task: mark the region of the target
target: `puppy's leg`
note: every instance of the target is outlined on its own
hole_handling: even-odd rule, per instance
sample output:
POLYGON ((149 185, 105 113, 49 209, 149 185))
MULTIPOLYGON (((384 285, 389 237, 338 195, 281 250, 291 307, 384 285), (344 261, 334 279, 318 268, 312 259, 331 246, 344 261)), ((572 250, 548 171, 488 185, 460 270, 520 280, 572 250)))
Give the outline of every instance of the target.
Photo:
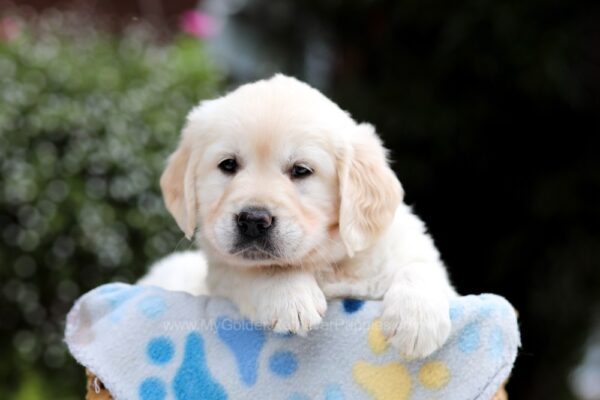
POLYGON ((327 305, 325 297, 312 274, 297 270, 253 270, 247 271, 219 265, 209 268, 209 284, 211 293, 229 298, 238 306, 241 313, 252 321, 261 325, 272 328, 277 332, 291 332, 303 335, 320 323, 326 311, 327 305))
POLYGON ((401 354, 409 358, 422 358, 429 355, 441 347, 447 339, 450 332, 449 302, 450 296, 448 288, 439 282, 432 282, 431 273, 425 272, 433 267, 425 263, 416 262, 405 266, 399 271, 383 299, 383 311, 381 319, 382 331, 392 345, 400 350, 401 354))
POLYGON ((426 232, 424 224, 407 206, 399 210, 393 234, 399 239, 393 248, 394 255, 386 261, 388 271, 392 271, 391 283, 383 298, 382 330, 392 345, 399 349, 402 354, 410 358, 420 358, 428 356, 444 344, 450 332, 449 301, 456 294, 448 279, 445 268, 431 238, 426 232))

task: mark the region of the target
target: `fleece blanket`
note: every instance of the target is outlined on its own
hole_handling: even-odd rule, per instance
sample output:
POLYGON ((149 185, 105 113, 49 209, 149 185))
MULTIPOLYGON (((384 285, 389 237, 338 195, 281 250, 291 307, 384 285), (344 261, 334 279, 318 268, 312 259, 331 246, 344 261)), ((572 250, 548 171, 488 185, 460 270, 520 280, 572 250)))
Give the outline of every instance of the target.
POLYGON ((68 315, 65 338, 70 351, 77 361, 95 373, 116 399, 165 400, 225 399, 338 400, 366 399, 381 400, 430 399, 490 399, 508 376, 515 360, 520 341, 515 311, 503 297, 489 294, 465 296, 455 299, 451 305, 452 332, 448 341, 442 349, 423 360, 406 360, 386 343, 379 326, 380 302, 352 300, 331 301, 324 322, 305 337, 277 334, 252 324, 240 316, 235 306, 223 299, 203 296, 196 297, 182 292, 170 292, 156 287, 109 284, 91 291, 78 300, 68 315))

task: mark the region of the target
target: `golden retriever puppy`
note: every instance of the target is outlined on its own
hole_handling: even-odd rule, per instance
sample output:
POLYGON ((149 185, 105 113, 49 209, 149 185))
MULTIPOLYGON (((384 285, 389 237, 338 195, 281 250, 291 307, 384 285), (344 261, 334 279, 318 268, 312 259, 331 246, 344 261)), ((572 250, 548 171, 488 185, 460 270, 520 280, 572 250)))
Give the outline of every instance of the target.
POLYGON ((195 239, 203 250, 203 254, 176 256, 164 261, 140 282, 198 293, 208 292, 231 299, 250 320, 282 332, 305 333, 320 323, 326 311, 328 298, 348 297, 383 300, 382 328, 389 341, 408 357, 425 357, 443 345, 450 331, 449 299, 456 295, 439 255, 421 220, 404 204, 402 186, 388 164, 386 151, 371 125, 357 122, 318 91, 293 78, 277 75, 273 78, 245 85, 218 99, 203 102, 190 112, 178 148, 170 158, 161 180, 161 186, 167 207, 186 236, 195 239))

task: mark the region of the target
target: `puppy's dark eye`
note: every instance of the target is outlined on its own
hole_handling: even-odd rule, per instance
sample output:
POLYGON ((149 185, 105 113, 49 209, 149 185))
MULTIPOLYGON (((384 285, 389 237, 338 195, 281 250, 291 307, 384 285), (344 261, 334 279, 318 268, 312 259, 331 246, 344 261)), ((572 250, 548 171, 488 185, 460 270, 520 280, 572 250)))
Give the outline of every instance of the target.
POLYGON ((313 172, 311 169, 305 166, 301 165, 294 165, 292 168, 290 173, 292 178, 297 178, 295 179, 304 178, 312 174, 313 172))
POLYGON ((237 161, 234 159, 227 159, 220 162, 218 166, 220 170, 227 174, 233 174, 237 171, 238 167, 237 161))

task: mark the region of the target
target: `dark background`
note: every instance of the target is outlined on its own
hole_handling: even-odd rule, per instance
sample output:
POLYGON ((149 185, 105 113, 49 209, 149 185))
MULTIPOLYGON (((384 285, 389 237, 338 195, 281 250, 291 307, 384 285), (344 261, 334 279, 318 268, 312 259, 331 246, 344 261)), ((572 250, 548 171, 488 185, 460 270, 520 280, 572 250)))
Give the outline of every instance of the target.
MULTIPOLYGON (((427 222, 460 293, 495 292, 507 297, 519 312, 524 346, 507 389, 513 399, 574 399, 567 382, 571 367, 583 357, 583 345, 600 315, 600 132, 599 128, 600 30, 599 9, 585 2, 553 1, 294 1, 270 11, 269 1, 254 1, 236 17, 235 22, 256 32, 258 42, 277 49, 283 71, 316 80, 336 102, 358 119, 373 122, 393 153, 394 168, 406 188, 407 200, 427 222), (315 73, 308 59, 320 56, 325 73, 315 73), (324 37, 329 49, 310 51, 314 41, 324 37)), ((595 373, 600 383, 600 368, 595 373)))
MULTIPOLYGON (((219 2, 202 2, 201 9, 214 17, 221 27, 214 36, 204 39, 208 56, 215 62, 215 75, 222 76, 220 90, 279 71, 305 79, 321 89, 358 120, 374 123, 393 155, 394 167, 406 190, 408 202, 427 223, 461 294, 491 292, 505 296, 519 312, 523 346, 507 390, 513 399, 599 399, 600 393, 588 395, 577 384, 576 366, 591 359, 585 354, 599 345, 600 307, 600 21, 598 3, 581 1, 417 1, 339 0, 271 1, 263 0, 219 2)), ((141 265, 175 248, 167 246, 138 259, 134 273, 128 272, 126 259, 94 281, 79 283, 81 293, 107 280, 132 280, 144 270, 141 265)), ((176 15, 194 4, 180 3, 181 9, 159 10, 158 42, 170 42, 177 30, 176 15)), ((129 9, 103 7, 107 19, 127 24, 130 18, 146 19, 156 25, 156 15, 146 15, 136 2, 129 9)), ((600 381, 600 360, 596 359, 586 373, 600 381)), ((174 225, 161 209, 164 227, 174 225)), ((176 132, 165 141, 175 144, 176 132)), ((21 330, 27 322, 16 322, 21 330)))

